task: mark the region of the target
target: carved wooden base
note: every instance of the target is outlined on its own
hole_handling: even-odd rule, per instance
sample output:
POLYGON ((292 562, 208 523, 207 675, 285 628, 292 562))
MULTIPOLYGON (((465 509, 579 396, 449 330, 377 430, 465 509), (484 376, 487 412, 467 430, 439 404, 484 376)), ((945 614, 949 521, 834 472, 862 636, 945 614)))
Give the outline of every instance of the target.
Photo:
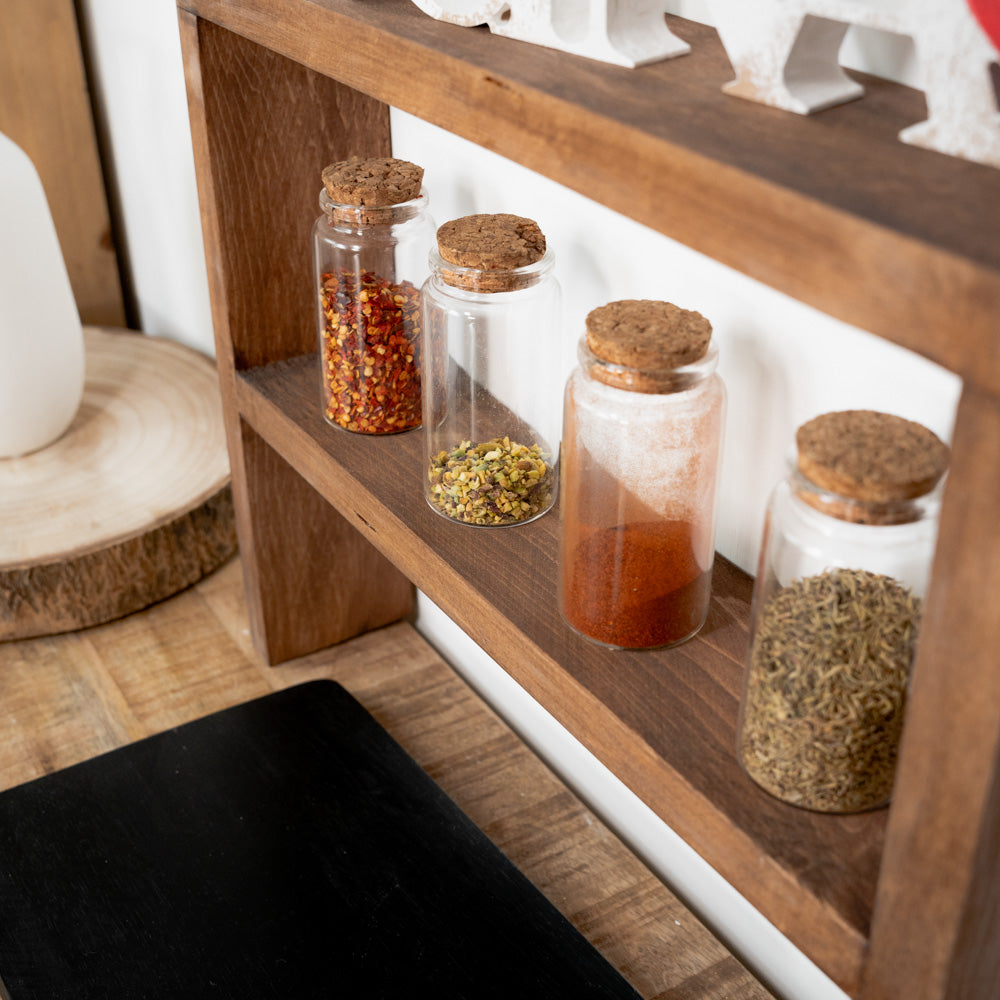
POLYGON ((236 551, 232 498, 216 375, 212 361, 181 344, 116 330, 85 328, 87 376, 83 401, 75 421, 57 442, 34 454, 0 462, 0 639, 6 640, 68 631, 118 618, 178 592, 219 566, 236 551))

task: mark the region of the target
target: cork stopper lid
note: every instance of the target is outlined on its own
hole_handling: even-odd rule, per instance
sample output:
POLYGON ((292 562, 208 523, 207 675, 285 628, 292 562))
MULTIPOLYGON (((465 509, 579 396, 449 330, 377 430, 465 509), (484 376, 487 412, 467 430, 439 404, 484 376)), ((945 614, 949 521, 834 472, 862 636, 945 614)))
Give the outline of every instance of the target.
POLYGON ((846 511, 831 507, 829 501, 817 501, 812 504, 843 519, 882 523, 892 523, 904 520, 905 502, 929 493, 939 482, 947 469, 950 450, 932 431, 920 424, 891 414, 868 410, 851 410, 823 414, 802 425, 796 435, 798 469, 807 480, 821 489, 851 500, 878 505, 901 505, 898 510, 889 509, 865 515, 863 511, 847 516, 846 511))
POLYGON ((627 370, 616 370, 596 366, 591 375, 606 384, 635 391, 660 392, 666 388, 664 374, 699 361, 708 353, 712 332, 711 323, 698 312, 681 308, 669 302, 654 300, 618 300, 592 310, 586 318, 586 342, 591 352, 600 360, 627 370))
POLYGON ((510 273, 539 261, 545 256, 546 240, 537 223, 530 219, 511 214, 478 214, 458 218, 442 225, 437 232, 438 252, 443 260, 471 272, 443 270, 442 277, 448 284, 482 292, 510 291, 524 284, 522 276, 510 273))
POLYGON ((327 194, 332 201, 343 204, 359 206, 387 206, 399 204, 417 198, 420 194, 424 169, 408 161, 391 158, 353 158, 331 164, 322 171, 322 181, 327 194))

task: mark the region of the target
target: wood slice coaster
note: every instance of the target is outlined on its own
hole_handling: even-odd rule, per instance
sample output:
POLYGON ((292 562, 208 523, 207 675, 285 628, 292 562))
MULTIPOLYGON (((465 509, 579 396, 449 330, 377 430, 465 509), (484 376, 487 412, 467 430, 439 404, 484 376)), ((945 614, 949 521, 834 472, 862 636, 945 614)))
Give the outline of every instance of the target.
POLYGON ((86 383, 80 410, 67 432, 50 446, 27 456, 0 461, 0 641, 72 630, 112 620, 159 601, 198 581, 235 553, 236 543, 230 478, 216 370, 210 359, 176 342, 113 329, 85 327, 86 383))

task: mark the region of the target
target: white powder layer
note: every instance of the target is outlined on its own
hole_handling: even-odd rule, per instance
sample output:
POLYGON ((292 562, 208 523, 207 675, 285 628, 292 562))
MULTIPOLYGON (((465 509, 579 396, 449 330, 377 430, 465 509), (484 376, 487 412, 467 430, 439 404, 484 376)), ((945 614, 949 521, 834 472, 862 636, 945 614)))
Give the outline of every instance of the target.
POLYGON ((566 444, 576 454, 587 453, 599 469, 615 479, 652 513, 668 519, 685 520, 695 526, 695 549, 700 562, 710 561, 714 544, 713 520, 724 411, 724 388, 715 374, 682 393, 652 394, 625 391, 599 383, 577 370, 570 378, 569 392, 577 407, 576 440, 566 444))

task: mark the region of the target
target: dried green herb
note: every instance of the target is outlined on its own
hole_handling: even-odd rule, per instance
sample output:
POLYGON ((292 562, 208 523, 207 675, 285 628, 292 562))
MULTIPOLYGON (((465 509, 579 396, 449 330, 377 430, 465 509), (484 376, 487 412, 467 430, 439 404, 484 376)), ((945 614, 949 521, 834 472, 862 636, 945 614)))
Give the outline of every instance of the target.
POLYGON ((474 445, 469 441, 463 441, 452 452, 441 451, 433 458, 428 472, 431 503, 450 517, 465 523, 488 526, 508 524, 530 519, 551 505, 553 475, 538 445, 523 446, 505 437, 474 445))
POLYGON ((828 812, 854 812, 884 804, 890 798, 903 720, 905 695, 919 627, 921 601, 892 577, 861 570, 837 569, 794 581, 774 594, 760 610, 750 660, 740 737, 740 753, 745 770, 763 787, 786 802, 828 812))

